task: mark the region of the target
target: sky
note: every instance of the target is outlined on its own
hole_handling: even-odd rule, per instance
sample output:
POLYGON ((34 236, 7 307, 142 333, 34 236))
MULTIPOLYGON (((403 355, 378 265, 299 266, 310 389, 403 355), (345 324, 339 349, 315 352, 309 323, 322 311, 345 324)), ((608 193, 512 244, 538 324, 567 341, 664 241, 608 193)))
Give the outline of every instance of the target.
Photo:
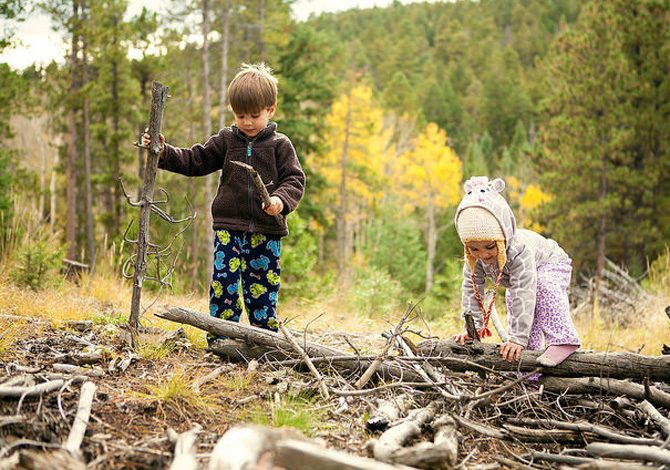
MULTIPOLYGON (((33 14, 16 29, 15 38, 21 42, 17 47, 5 50, 0 56, 0 61, 8 64, 14 69, 19 70, 33 64, 45 65, 52 61, 63 62, 63 57, 67 49, 62 37, 51 29, 50 20, 44 15, 33 14)), ((370 8, 376 6, 382 7, 390 4, 393 0, 296 0, 292 8, 294 17, 298 20, 305 20, 312 14, 318 14, 322 12, 332 12, 345 10, 353 8, 370 8)), ((143 5, 152 10, 162 12, 166 2, 162 0, 129 0, 128 14, 132 16, 140 11, 143 5)), ((402 3, 409 3, 417 0, 402 0, 402 3)))

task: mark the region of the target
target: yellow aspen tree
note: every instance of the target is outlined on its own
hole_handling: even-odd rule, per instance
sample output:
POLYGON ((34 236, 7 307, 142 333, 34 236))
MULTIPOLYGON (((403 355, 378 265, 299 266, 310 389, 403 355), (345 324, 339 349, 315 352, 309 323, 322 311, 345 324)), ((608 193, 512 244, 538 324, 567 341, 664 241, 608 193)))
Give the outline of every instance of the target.
POLYGON ((455 152, 447 143, 447 134, 434 123, 429 123, 413 141, 413 149, 400 155, 397 163, 395 181, 399 184, 404 203, 406 209, 420 209, 425 211, 426 223, 427 255, 426 292, 432 287, 434 275, 434 263, 438 231, 436 217, 439 209, 443 209, 458 202, 460 198, 460 183, 462 179, 462 164, 455 152))
POLYGON ((352 256, 355 234, 364 234, 364 226, 382 195, 383 189, 385 155, 388 150, 387 142, 389 138, 382 125, 384 112, 374 104, 372 90, 368 85, 357 85, 351 87, 334 101, 330 112, 326 118, 328 151, 315 160, 315 167, 324 177, 329 184, 327 189, 321 195, 320 204, 324 206, 329 220, 335 219, 337 234, 337 256, 339 283, 340 287, 344 286, 348 279, 348 261, 352 256))
POLYGON ((510 204, 514 211, 518 226, 541 233, 544 228, 533 216, 540 206, 552 200, 551 195, 543 191, 541 187, 535 183, 524 184, 516 176, 511 176, 506 178, 507 185, 509 189, 508 195, 510 204))

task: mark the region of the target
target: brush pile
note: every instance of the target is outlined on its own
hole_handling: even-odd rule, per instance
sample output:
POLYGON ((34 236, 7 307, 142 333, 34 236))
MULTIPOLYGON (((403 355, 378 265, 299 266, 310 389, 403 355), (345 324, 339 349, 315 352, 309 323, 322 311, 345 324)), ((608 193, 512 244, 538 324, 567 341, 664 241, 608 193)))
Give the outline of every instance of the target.
POLYGON ((449 340, 430 339, 415 345, 408 338, 411 307, 369 355, 353 338, 314 333, 287 329, 285 325, 276 333, 218 320, 205 314, 171 307, 158 316, 230 338, 213 343, 209 350, 225 362, 192 347, 182 334, 162 332, 161 341, 171 347, 172 362, 192 363, 188 392, 196 398, 215 392, 222 408, 215 414, 198 411, 198 406, 175 406, 131 395, 161 370, 111 338, 110 332, 83 322, 58 329, 46 326, 39 338, 17 341, 0 371, 0 468, 117 468, 232 469, 253 468, 322 469, 459 468, 670 468, 670 357, 615 353, 578 352, 557 368, 542 369, 535 366, 536 353, 525 351, 519 364, 502 362, 494 344, 472 343, 461 347, 449 340), (294 393, 310 397, 332 430, 310 438, 292 429, 243 424, 244 420, 225 419, 252 401, 273 405, 294 393), (234 395, 223 392, 220 378, 239 374, 254 378, 234 395))

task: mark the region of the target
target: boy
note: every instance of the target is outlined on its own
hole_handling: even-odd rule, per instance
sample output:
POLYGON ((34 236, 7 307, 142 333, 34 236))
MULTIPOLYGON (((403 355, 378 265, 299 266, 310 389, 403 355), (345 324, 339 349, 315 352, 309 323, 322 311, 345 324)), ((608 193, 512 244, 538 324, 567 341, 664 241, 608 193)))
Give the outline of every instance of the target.
MULTIPOLYGON (((240 283, 250 324, 274 331, 278 328, 276 313, 280 275, 281 238, 288 234, 286 216, 296 208, 304 193, 305 177, 289 137, 275 131, 278 125, 270 121, 277 107, 277 81, 265 64, 243 65, 240 71, 231 82, 228 88, 229 102, 234 114, 234 125, 222 129, 203 144, 197 144, 190 148, 177 148, 165 143, 164 136, 160 136, 162 150, 158 168, 189 176, 203 176, 222 169, 216 196, 211 206, 215 244, 213 277, 210 287, 210 315, 238 323, 242 310, 242 302, 238 293, 240 283), (239 160, 254 167, 268 188, 270 204, 264 207, 250 177, 244 169, 233 163, 239 160)), ((145 145, 150 145, 150 137, 146 132, 143 140, 145 145)), ((209 344, 216 338, 209 336, 209 344)))

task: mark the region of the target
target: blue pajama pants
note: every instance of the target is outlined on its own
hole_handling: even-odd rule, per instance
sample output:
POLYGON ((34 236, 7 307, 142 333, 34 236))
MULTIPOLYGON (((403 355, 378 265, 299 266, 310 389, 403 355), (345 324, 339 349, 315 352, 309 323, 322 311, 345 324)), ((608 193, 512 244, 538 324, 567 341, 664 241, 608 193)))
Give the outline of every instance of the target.
MULTIPOLYGON (((281 237, 231 230, 217 230, 214 239, 214 265, 212 282, 210 286, 210 314, 215 317, 230 321, 239 322, 244 305, 250 324, 274 331, 278 330, 278 322, 276 318, 276 309, 280 284, 280 265, 281 237)), ((207 340, 211 343, 216 338, 210 335, 207 340)))

